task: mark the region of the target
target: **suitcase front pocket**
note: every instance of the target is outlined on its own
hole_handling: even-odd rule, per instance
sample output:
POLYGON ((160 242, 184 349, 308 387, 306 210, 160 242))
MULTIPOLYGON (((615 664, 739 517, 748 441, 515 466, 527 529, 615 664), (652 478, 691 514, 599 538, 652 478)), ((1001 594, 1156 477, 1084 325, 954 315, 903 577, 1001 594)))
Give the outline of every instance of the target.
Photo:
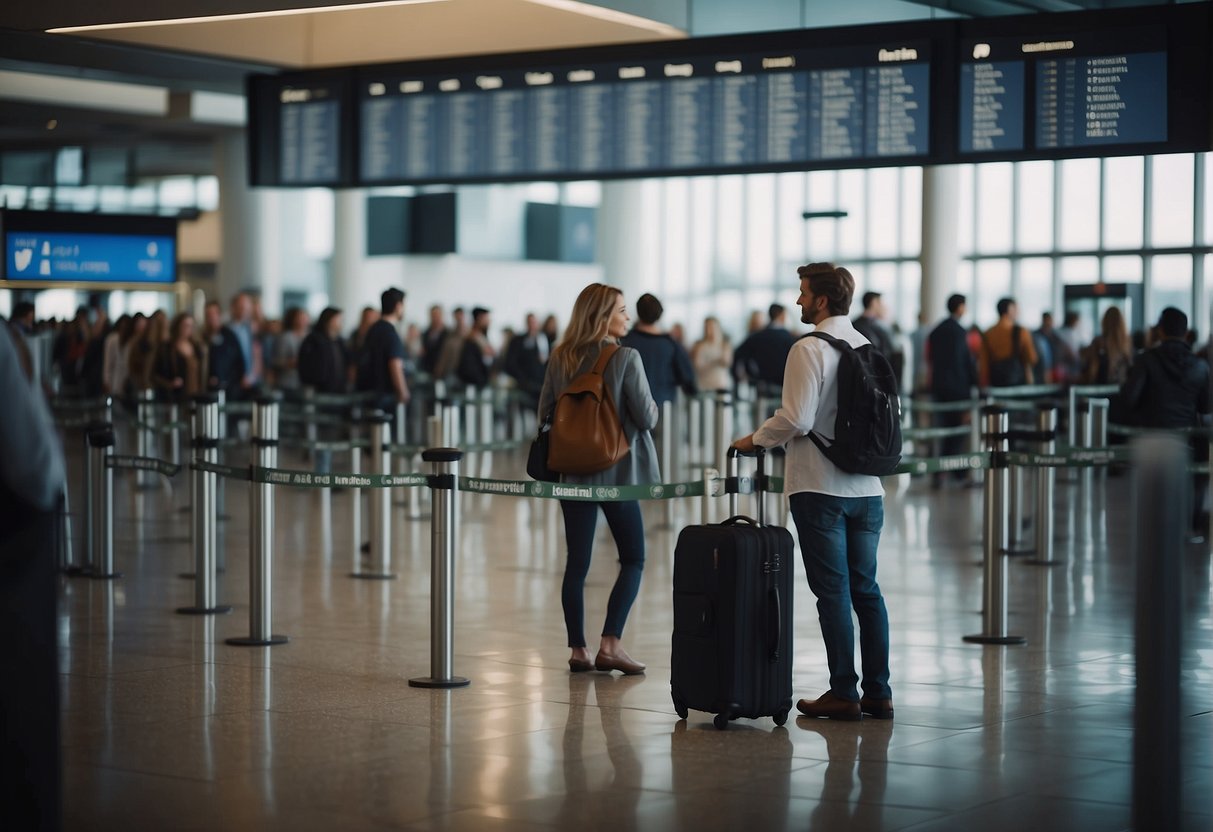
POLYGON ((715 630, 714 607, 711 596, 705 594, 689 593, 675 593, 674 602, 674 632, 686 635, 702 637, 710 636, 715 630))

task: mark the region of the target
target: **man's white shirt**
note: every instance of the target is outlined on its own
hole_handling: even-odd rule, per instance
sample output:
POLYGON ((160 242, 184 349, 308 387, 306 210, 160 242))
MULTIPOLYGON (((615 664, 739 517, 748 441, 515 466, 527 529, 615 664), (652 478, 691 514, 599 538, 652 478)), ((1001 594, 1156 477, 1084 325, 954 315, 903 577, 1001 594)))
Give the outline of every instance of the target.
MULTIPOLYGON (((806 434, 814 430, 828 443, 833 440, 835 419, 837 414, 837 380, 840 357, 839 351, 822 338, 806 337, 795 342, 786 362, 781 407, 754 434, 754 444, 767 448, 787 446, 785 493, 812 492, 842 497, 883 496, 883 487, 878 477, 844 472, 832 463, 806 434)), ((853 327, 847 316, 832 316, 822 321, 816 329, 856 347, 871 343, 853 327)))

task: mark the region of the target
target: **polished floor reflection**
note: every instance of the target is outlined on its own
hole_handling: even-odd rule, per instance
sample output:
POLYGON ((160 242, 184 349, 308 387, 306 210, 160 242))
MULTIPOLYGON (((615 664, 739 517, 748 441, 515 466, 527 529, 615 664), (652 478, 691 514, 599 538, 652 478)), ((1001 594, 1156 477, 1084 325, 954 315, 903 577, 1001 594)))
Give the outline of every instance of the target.
MULTIPOLYGON (((1131 505, 1128 478, 1058 485, 1056 567, 1010 563, 1010 630, 1028 638, 1024 647, 979 647, 960 640, 980 629, 980 490, 931 490, 926 480, 890 481, 879 575, 891 617, 896 722, 746 721, 717 732, 706 713, 679 722, 668 698, 673 530, 699 516, 698 502, 677 506, 671 525, 665 505, 646 506, 650 547, 641 593, 624 639, 631 654, 649 665, 647 677, 568 673, 559 600, 563 550, 557 505, 510 497, 463 496, 456 588, 456 673, 472 678, 471 687, 448 692, 409 688, 406 679, 429 674, 429 522, 394 509, 393 581, 351 580, 350 492, 335 495, 330 518, 316 490, 278 490, 273 629, 290 637, 288 645, 251 649, 226 645, 224 638, 248 634, 248 485, 226 484, 227 521, 220 526, 229 566, 220 581, 220 601, 235 606, 233 615, 202 619, 172 612, 192 599, 190 551, 185 493, 134 489, 128 474, 117 478, 115 550, 121 581, 63 580, 60 612, 65 816, 68 829, 393 829, 982 830, 1122 830, 1130 827, 1135 573, 1128 549, 1131 505)), ((1184 830, 1213 829, 1213 628, 1208 547, 1185 550, 1186 610, 1182 727, 1184 830)), ((812 598, 797 563, 795 695, 815 697, 827 688, 824 656, 812 598)), ((588 584, 587 629, 597 630, 616 566, 604 532, 588 584)), ((520 460, 498 457, 494 476, 517 476, 520 460)))

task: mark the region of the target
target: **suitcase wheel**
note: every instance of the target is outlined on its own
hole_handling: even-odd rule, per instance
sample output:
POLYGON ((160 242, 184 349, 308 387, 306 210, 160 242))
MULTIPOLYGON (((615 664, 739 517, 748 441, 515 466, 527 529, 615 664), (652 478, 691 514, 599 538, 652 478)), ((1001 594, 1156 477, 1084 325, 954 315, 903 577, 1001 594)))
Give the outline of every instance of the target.
POLYGON ((730 720, 728 712, 723 712, 716 715, 713 720, 715 727, 719 730, 725 730, 728 726, 730 720))
POLYGON ((783 709, 774 715, 773 719, 776 726, 782 726, 786 723, 789 713, 789 709, 783 709))

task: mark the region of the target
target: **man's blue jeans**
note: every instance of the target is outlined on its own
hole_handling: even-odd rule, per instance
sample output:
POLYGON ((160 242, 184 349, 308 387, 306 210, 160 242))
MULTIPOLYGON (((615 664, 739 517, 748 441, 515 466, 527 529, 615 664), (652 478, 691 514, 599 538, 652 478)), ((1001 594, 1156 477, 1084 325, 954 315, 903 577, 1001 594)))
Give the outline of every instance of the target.
POLYGON ((879 497, 839 497, 817 493, 802 492, 790 495, 790 511, 797 527, 810 589, 818 599, 817 605, 830 673, 830 690, 837 697, 851 701, 858 701, 854 629, 851 614, 852 606, 859 620, 864 695, 876 699, 892 699, 889 684, 889 630, 887 610, 876 579, 877 549, 883 522, 883 499, 879 497))

